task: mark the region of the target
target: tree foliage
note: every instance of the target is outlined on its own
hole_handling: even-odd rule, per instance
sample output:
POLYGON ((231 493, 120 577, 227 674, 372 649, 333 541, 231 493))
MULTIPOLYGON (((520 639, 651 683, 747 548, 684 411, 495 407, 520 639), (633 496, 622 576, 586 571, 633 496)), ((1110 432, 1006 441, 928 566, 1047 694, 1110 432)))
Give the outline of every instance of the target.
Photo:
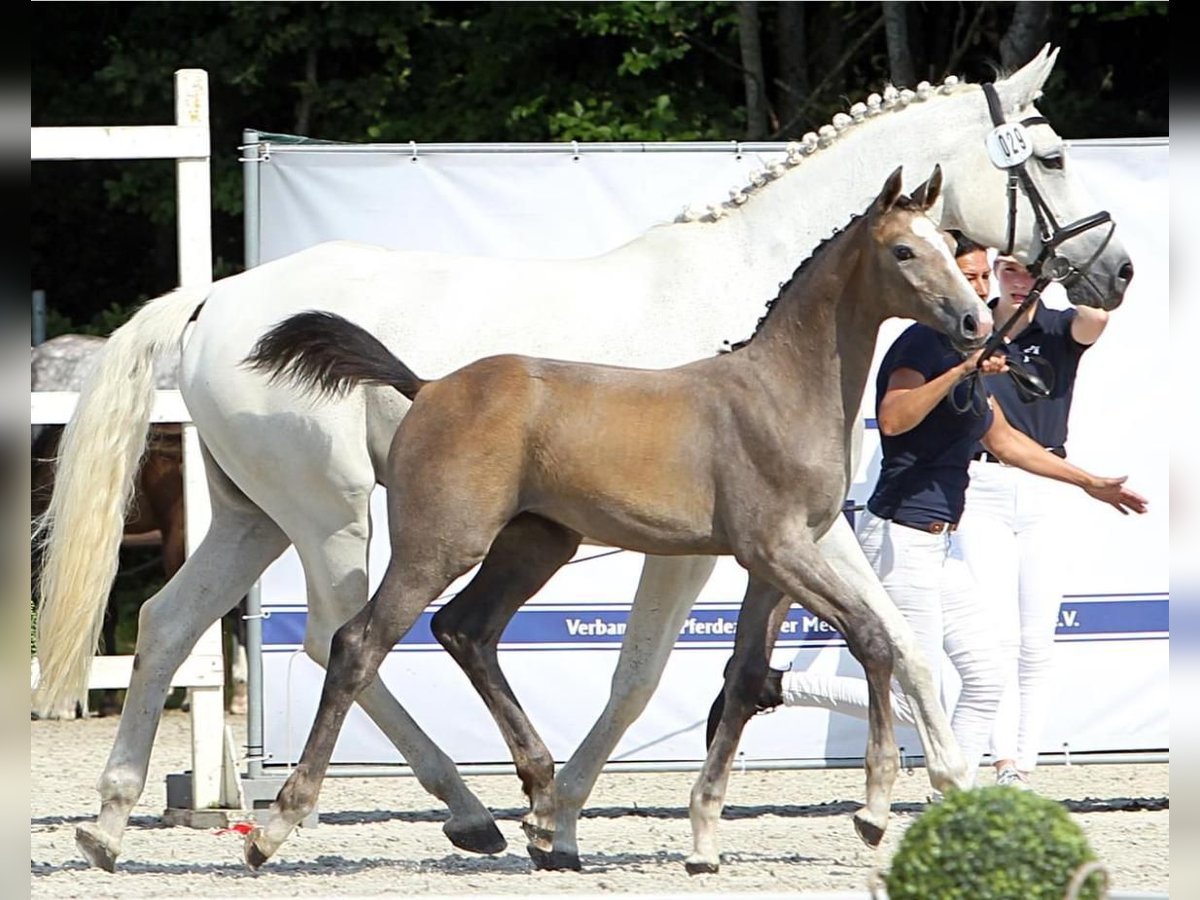
MULTIPOLYGON (((165 124, 173 120, 172 72, 193 66, 209 72, 213 137, 214 248, 217 276, 240 268, 242 180, 237 150, 243 128, 354 142, 644 141, 745 139, 749 112, 770 140, 799 137, 887 81, 898 58, 920 79, 938 80, 951 72, 976 81, 993 78, 1006 34, 1029 3, 887 3, 889 15, 905 17, 884 29, 884 4, 681 2, 454 3, 343 3, 339 2, 36 4, 31 8, 33 40, 31 95, 33 125, 165 124), (758 48, 746 47, 738 16, 755 15, 758 48), (907 48, 888 47, 888 35, 905 34, 907 48), (748 95, 762 108, 746 110, 748 95)), ((106 333, 139 301, 175 285, 174 168, 169 161, 42 163, 33 166, 33 287, 45 289, 54 312, 52 329, 106 333)), ((1026 39, 1064 47, 1043 107, 1067 137, 1124 137, 1168 134, 1167 3, 1042 3, 1045 34, 1026 39)))

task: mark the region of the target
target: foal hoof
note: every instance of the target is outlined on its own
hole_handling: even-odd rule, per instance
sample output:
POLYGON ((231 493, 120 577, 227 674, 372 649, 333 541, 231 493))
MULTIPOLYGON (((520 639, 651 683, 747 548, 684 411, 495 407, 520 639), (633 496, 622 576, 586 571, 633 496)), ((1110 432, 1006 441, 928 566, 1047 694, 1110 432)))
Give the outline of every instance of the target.
POLYGON ((77 848, 90 864, 111 873, 115 871, 116 861, 119 851, 119 846, 93 822, 86 822, 78 825, 76 829, 75 838, 77 848))
POLYGON ((704 874, 715 874, 719 873, 719 864, 705 859, 689 859, 685 863, 685 869, 688 875, 692 876, 704 874))
POLYGON ((545 851, 531 844, 527 846, 527 851, 536 869, 548 871, 580 871, 582 866, 578 854, 562 851, 545 851))
POLYGON ((262 828, 255 828, 246 835, 244 846, 244 859, 247 865, 251 870, 256 871, 269 859, 269 855, 263 852, 255 841, 262 835, 262 828))
POLYGON ((853 816, 855 829, 861 840, 870 847, 875 848, 880 845, 886 829, 886 820, 882 823, 875 822, 866 814, 865 810, 861 810, 853 816))
POLYGON ((527 821, 522 821, 521 826, 526 837, 530 848, 536 848, 543 852, 548 853, 552 850, 554 834, 553 830, 542 827, 527 821))
POLYGON ((470 852, 488 855, 499 854, 507 848, 507 842, 493 820, 468 824, 458 823, 452 818, 443 825, 443 832, 455 847, 470 852))

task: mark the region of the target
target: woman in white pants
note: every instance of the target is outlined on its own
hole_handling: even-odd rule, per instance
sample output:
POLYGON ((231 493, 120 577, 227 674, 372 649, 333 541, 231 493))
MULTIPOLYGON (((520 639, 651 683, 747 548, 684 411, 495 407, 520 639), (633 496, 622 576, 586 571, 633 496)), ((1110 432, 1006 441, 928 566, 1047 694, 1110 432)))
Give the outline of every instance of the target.
MULTIPOLYGON (((995 637, 995 612, 963 558, 955 533, 964 509, 969 464, 980 444, 995 456, 1026 471, 1077 486, 1122 512, 1146 510, 1145 499, 1124 486, 1124 478, 1100 478, 1073 466, 1013 428, 986 393, 986 381, 967 382, 977 368, 988 375, 1008 371, 1003 353, 980 362, 981 351, 964 360, 944 335, 918 323, 903 332, 885 354, 876 377, 876 414, 881 436, 882 459, 879 480, 856 526, 860 544, 891 599, 906 617, 931 664, 935 680, 939 680, 943 651, 963 681, 950 726, 973 776, 987 747, 1004 683, 1003 655, 995 637)), ((772 670, 758 706, 761 711, 778 705, 813 706, 866 718, 867 686, 865 679, 846 676, 820 676, 797 670, 772 670)), ((908 701, 894 683, 894 711, 901 722, 912 723, 908 701)), ((960 268, 980 262, 976 256, 964 261, 964 243, 959 244, 960 268)), ((709 729, 723 699, 722 693, 713 704, 709 729)), ((986 263, 984 250, 973 245, 967 249, 986 263)), ((986 295, 986 278, 977 290, 986 295)))
MULTIPOLYGON (((992 751, 997 783, 1028 789, 1050 705, 1050 681, 1055 633, 1063 589, 1061 539, 1064 529, 1058 513, 1062 506, 1062 486, 1000 462, 999 458, 980 446, 970 467, 970 482, 958 534, 964 558, 998 614, 1005 687, 992 730, 992 751)), ((1006 352, 1027 367, 1036 364, 1049 388, 1049 396, 1039 397, 1020 391, 1010 378, 987 378, 988 389, 1010 423, 1050 452, 1065 457, 1068 420, 1079 360, 1106 328, 1108 313, 1092 308, 1049 309, 1038 300, 1009 331, 1006 352)), ((998 326, 1015 314, 1033 286, 1033 276, 1012 257, 997 257, 994 266, 1000 294, 992 309, 998 326)))

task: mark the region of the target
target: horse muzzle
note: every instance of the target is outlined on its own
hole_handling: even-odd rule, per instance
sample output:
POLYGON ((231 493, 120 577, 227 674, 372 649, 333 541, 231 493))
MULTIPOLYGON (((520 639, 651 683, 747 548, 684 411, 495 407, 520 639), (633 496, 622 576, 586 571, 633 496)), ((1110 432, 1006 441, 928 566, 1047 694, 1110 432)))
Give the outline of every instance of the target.
MULTIPOLYGON (((1132 262, 1126 258, 1118 263, 1114 269, 1107 271, 1093 269, 1080 271, 1071 269, 1066 276, 1059 279, 1064 285, 1068 299, 1071 304, 1095 307, 1110 311, 1120 306, 1134 274, 1134 268, 1132 262)), ((1054 264, 1061 257, 1049 262, 1054 264)))

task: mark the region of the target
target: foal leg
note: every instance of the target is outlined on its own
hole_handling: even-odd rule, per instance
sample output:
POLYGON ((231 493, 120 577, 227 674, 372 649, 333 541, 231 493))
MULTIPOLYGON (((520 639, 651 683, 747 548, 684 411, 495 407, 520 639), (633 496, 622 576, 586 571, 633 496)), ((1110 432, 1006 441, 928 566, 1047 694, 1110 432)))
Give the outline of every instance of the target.
MULTIPOLYGON (((304 645, 306 653, 322 667, 328 668, 331 644, 336 630, 362 608, 368 594, 367 561, 368 536, 364 527, 354 524, 340 528, 319 518, 323 510, 345 510, 345 502, 311 509, 305 534, 292 533, 304 568, 308 593, 308 613, 304 645)), ((424 789, 444 802, 451 813, 442 830, 457 848, 487 854, 502 852, 507 844, 495 823, 493 815, 467 787, 451 758, 430 738, 400 704, 380 678, 372 677, 356 699, 360 706, 396 747, 424 789)), ((362 498, 361 521, 367 522, 366 497, 362 498)))
POLYGON ((818 544, 822 555, 844 581, 861 595, 883 622, 894 648, 896 677, 913 709, 915 724, 925 752, 927 773, 933 788, 945 792, 969 785, 968 770, 935 686, 929 663, 916 640, 911 627, 887 594, 863 552, 849 524, 843 516, 838 516, 834 524, 818 544))
POLYGON ((208 464, 212 517, 208 535, 176 575, 141 608, 133 671, 114 745, 97 785, 102 803, 98 820, 77 825, 76 844, 83 856, 93 865, 113 872, 130 813, 143 792, 152 746, 173 675, 203 632, 235 603, 288 544, 286 537, 270 518, 239 494, 210 460, 208 464))
POLYGON ((693 851, 684 864, 689 875, 719 872, 719 851, 717 839, 717 826, 724 803, 733 760, 745 724, 754 713, 756 700, 766 679, 770 653, 790 602, 776 586, 751 575, 738 618, 734 652, 726 668, 722 708, 705 763, 691 790, 689 811, 694 843, 693 851))
POLYGON ((378 669, 395 643, 408 631, 424 609, 452 579, 479 559, 439 579, 420 573, 424 567, 399 563, 408 554, 398 551, 392 557, 379 588, 369 602, 334 634, 329 654, 323 691, 309 737, 295 769, 281 788, 265 823, 247 834, 243 858, 251 869, 257 869, 279 849, 290 833, 314 808, 344 720, 355 700, 377 677, 378 669))
POLYGON ((603 767, 625 732, 644 710, 656 688, 685 619, 716 564, 716 557, 646 557, 611 684, 610 697, 601 715, 556 777, 556 810, 553 849, 549 855, 530 850, 536 866, 549 869, 580 869, 576 828, 579 815, 603 767))
POLYGON ((466 673, 495 720, 512 755, 524 791, 531 805, 521 824, 532 844, 548 851, 554 812, 554 758, 522 708, 499 666, 497 651, 502 632, 517 610, 547 582, 570 559, 580 542, 580 535, 546 519, 528 514, 515 518, 496 537, 480 569, 468 586, 434 615, 431 625, 434 635, 466 673))
POLYGON ((816 545, 798 538, 770 553, 764 561, 772 579, 790 595, 802 599, 807 608, 840 631, 851 653, 863 667, 868 685, 868 737, 864 759, 866 775, 866 805, 855 814, 854 823, 859 836, 870 846, 878 846, 885 831, 890 810, 890 796, 899 767, 891 703, 891 681, 894 663, 894 650, 890 630, 878 610, 860 591, 846 583, 826 561, 816 545))
MULTIPOLYGON (((758 580, 776 585, 788 595, 802 599, 810 610, 843 633, 850 650, 864 668, 869 687, 868 740, 864 757, 866 774, 866 805, 854 815, 855 827, 864 842, 877 847, 886 829, 891 791, 899 767, 891 714, 890 685, 893 662, 892 650, 884 624, 874 609, 838 577, 803 532, 780 526, 738 557, 758 580)), ((688 862, 689 871, 714 871, 719 862, 715 838, 715 827, 740 727, 752 710, 752 703, 764 680, 753 666, 766 665, 764 651, 772 635, 742 637, 743 626, 754 631, 770 627, 769 592, 762 588, 756 593, 748 592, 739 621, 734 657, 726 680, 738 678, 743 690, 726 694, 726 707, 692 799, 695 852, 688 862)))

